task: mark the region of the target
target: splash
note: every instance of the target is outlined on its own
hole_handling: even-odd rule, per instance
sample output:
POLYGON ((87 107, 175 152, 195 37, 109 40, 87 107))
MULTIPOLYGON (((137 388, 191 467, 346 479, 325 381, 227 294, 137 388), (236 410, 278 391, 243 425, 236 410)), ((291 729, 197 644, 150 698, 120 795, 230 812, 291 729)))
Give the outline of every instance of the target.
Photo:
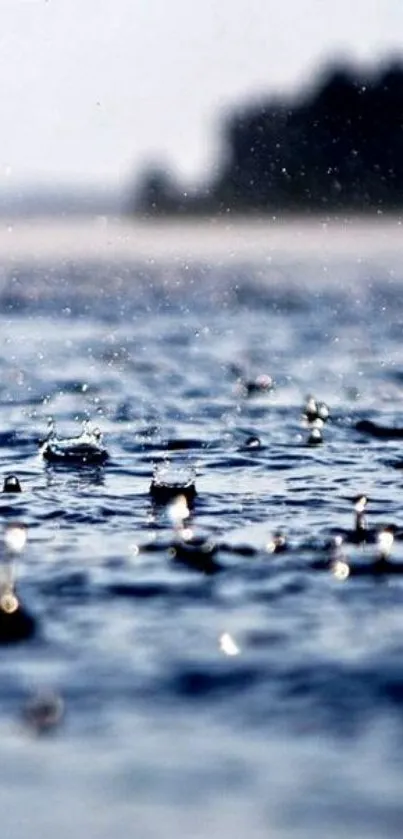
POLYGON ((47 439, 40 445, 40 452, 46 461, 61 464, 78 466, 81 465, 99 465, 105 463, 109 456, 107 451, 102 442, 102 433, 98 427, 93 428, 89 421, 84 422, 81 434, 75 437, 63 438, 57 436, 56 428, 53 418, 49 422, 49 429, 47 439))
POLYGON ((195 482, 196 478, 195 471, 192 467, 173 466, 170 462, 157 465, 154 471, 150 487, 150 492, 154 502, 157 504, 170 504, 179 497, 184 499, 188 507, 192 507, 196 496, 196 487, 195 482))

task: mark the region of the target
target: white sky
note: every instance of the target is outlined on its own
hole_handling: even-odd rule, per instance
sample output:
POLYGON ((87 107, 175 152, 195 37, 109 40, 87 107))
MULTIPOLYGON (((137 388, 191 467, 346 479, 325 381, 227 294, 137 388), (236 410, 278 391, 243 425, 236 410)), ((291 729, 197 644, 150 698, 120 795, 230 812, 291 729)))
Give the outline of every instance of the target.
POLYGON ((346 55, 367 62, 403 50, 403 0, 0 0, 0 181, 10 186, 22 182, 77 181, 109 183, 130 179, 145 161, 170 162, 174 171, 187 177, 200 176, 211 164, 214 145, 218 141, 221 109, 262 93, 302 85, 327 57, 346 55))

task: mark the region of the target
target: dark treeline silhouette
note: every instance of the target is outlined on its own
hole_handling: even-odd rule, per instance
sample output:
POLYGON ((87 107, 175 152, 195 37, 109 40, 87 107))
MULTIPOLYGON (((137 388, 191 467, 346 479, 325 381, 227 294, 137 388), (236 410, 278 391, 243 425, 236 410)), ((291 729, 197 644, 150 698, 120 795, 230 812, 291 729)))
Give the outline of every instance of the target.
POLYGON ((281 209, 293 211, 344 210, 358 211, 395 209, 403 206, 403 62, 395 61, 370 73, 361 73, 356 69, 342 65, 334 67, 322 76, 318 85, 301 96, 286 100, 274 98, 235 111, 226 118, 223 127, 224 154, 221 168, 211 182, 198 192, 186 192, 161 168, 156 167, 145 172, 130 208, 147 215, 234 212, 273 212, 281 209))

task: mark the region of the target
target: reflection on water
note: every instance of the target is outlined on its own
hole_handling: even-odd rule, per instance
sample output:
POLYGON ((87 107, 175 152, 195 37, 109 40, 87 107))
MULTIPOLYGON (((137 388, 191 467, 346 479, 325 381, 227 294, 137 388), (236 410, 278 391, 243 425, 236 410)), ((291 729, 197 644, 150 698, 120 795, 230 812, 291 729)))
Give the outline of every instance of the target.
POLYGON ((15 582, 17 559, 25 547, 27 535, 25 526, 18 523, 12 523, 6 526, 4 537, 5 554, 0 572, 0 644, 12 644, 30 639, 35 634, 36 626, 35 621, 17 595, 15 582))
POLYGON ((401 462, 402 300, 403 278, 398 220, 376 226, 357 222, 325 227, 308 225, 246 226, 221 236, 214 227, 204 238, 197 226, 157 238, 146 228, 141 243, 122 239, 110 260, 91 246, 100 231, 79 230, 68 256, 71 231, 46 240, 42 227, 35 262, 29 248, 34 229, 15 231, 16 262, 4 261, 0 289, 0 446, 2 478, 17 477, 23 491, 0 493, 4 538, 0 583, 0 725, 4 763, 0 796, 5 834, 21 839, 34 835, 105 839, 120 830, 146 836, 217 836, 339 837, 341 817, 346 834, 401 837, 401 754, 403 536, 401 462), (49 414, 57 424, 44 444, 59 456, 45 460, 39 449, 49 414), (105 446, 110 457, 94 464, 86 455, 105 446), (314 431, 320 433, 321 445, 306 445, 314 431), (24 821, 12 819, 24 798, 24 821), (105 445, 92 431, 98 427, 105 436, 105 445), (51 739, 29 736, 51 731, 51 739))

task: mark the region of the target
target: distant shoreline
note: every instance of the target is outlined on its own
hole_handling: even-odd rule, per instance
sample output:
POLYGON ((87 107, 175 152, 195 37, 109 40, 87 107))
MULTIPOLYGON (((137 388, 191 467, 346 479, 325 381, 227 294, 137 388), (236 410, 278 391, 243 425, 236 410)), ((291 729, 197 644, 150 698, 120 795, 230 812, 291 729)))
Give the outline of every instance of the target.
POLYGON ((281 213, 278 217, 229 215, 222 217, 197 217, 145 219, 123 217, 93 216, 19 218, 6 221, 0 218, 0 259, 3 266, 26 261, 46 262, 83 260, 97 262, 151 262, 156 260, 165 262, 218 260, 230 264, 237 260, 264 261, 280 255, 295 256, 299 254, 321 259, 334 255, 360 259, 389 251, 403 256, 403 214, 361 215, 303 215, 281 213))

